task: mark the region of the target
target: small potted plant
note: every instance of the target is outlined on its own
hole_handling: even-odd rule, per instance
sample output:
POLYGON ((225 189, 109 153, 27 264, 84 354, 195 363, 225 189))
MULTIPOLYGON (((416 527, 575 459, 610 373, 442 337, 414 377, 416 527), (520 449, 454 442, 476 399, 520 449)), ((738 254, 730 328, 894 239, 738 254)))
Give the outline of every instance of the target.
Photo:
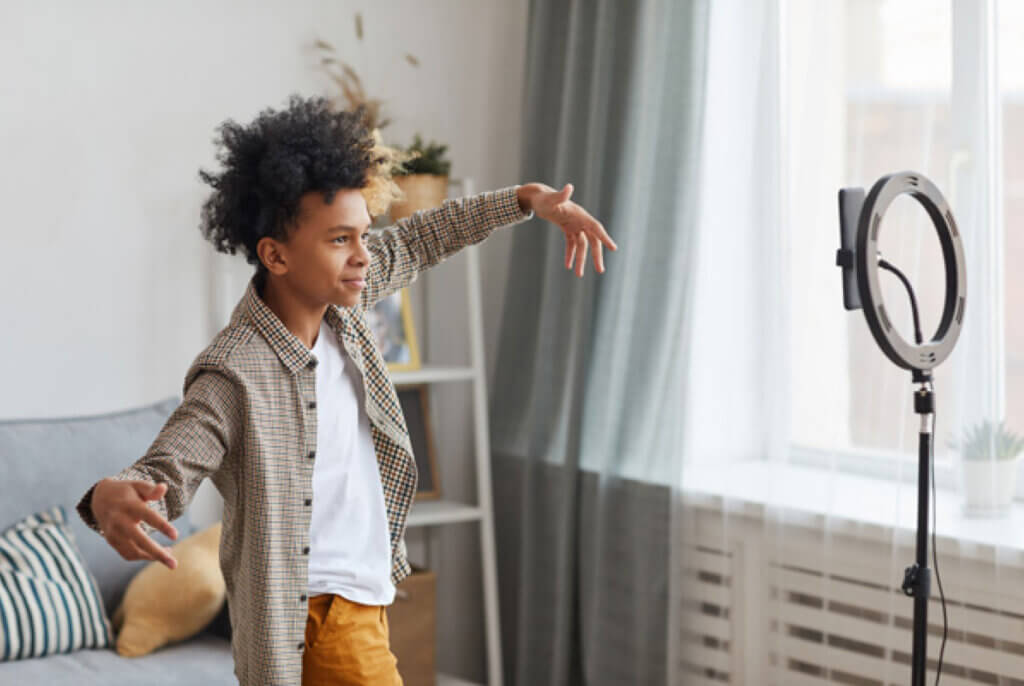
POLYGON ((392 204, 390 214, 394 222, 419 210, 440 206, 447 195, 448 178, 451 164, 445 157, 448 146, 433 141, 425 144, 420 135, 416 133, 413 144, 405 151, 409 157, 395 172, 394 181, 402 190, 405 195, 405 201, 397 201, 392 204))
POLYGON ((962 468, 965 502, 965 513, 971 516, 998 516, 1008 512, 1015 492, 1018 457, 1024 450, 1024 438, 1007 430, 1004 422, 994 423, 986 419, 965 432, 962 441, 950 443, 951 447, 959 450, 962 458, 962 468))

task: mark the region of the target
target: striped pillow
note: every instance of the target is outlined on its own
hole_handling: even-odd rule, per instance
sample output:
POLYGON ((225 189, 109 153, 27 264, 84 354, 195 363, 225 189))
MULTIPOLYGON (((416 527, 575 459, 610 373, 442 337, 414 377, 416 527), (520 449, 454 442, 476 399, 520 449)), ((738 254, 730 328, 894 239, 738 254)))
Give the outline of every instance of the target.
POLYGON ((0 534, 0 662, 74 651, 80 649, 113 647, 113 635, 95 579, 87 569, 67 526, 65 508, 59 505, 46 511, 27 517, 0 534))

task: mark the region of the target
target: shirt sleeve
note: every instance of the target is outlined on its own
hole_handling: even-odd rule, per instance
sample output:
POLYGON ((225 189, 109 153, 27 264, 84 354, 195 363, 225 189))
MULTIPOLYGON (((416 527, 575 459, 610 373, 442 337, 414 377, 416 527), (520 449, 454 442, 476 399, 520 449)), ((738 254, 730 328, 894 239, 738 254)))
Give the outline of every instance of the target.
MULTIPOLYGON (((140 459, 110 478, 117 480, 138 480, 167 484, 167 491, 160 500, 146 502, 169 522, 182 515, 202 480, 219 469, 241 434, 241 401, 237 392, 238 386, 226 373, 208 368, 191 370, 187 378, 183 401, 170 416, 150 447, 140 459)), ((93 484, 76 505, 77 512, 87 526, 101 533, 92 511, 92 497, 96 484, 93 484)), ((144 521, 140 524, 148 535, 156 529, 144 521)))
POLYGON ((532 211, 524 213, 518 204, 517 185, 456 199, 446 199, 439 208, 420 211, 398 221, 395 225, 379 231, 372 231, 367 243, 372 257, 361 301, 364 308, 369 308, 382 299, 413 282, 419 272, 439 263, 465 247, 481 242, 497 228, 527 221, 535 215, 532 211))

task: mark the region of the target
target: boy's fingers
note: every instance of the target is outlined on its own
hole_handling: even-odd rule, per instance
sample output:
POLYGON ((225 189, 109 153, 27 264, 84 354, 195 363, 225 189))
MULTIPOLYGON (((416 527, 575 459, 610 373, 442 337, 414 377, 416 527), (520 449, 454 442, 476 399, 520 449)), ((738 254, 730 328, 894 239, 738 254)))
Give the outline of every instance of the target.
POLYGON ((577 265, 578 275, 581 279, 583 277, 586 261, 588 248, 588 243, 582 231, 578 236, 578 242, 580 246, 579 259, 577 265))
POLYGON ((147 495, 143 496, 147 500, 155 500, 161 498, 166 492, 168 486, 164 483, 159 483, 152 487, 147 495))
POLYGON ((168 550, 158 544, 141 530, 141 528, 136 528, 131 541, 140 548, 143 554, 149 554, 151 559, 161 562, 173 570, 176 566, 176 561, 168 550))
POLYGON ((135 489, 139 497, 144 500, 157 500, 165 494, 167 487, 166 483, 156 483, 145 481, 137 481, 130 482, 135 489))
POLYGON ((618 244, 611 240, 611 237, 601 224, 599 221, 597 225, 601 227, 601 241, 607 246, 613 250, 618 250, 618 244))
POLYGON ((176 540, 177 534, 176 528, 157 512, 147 506, 143 506, 138 513, 139 518, 152 526, 166 535, 170 538, 176 540))
POLYGON ((129 540, 125 545, 131 555, 131 559, 140 560, 154 560, 153 556, 143 550, 135 543, 129 540))
POLYGON ((121 557, 129 561, 145 559, 151 560, 152 556, 140 549, 135 543, 128 539, 120 538, 115 538, 112 540, 107 540, 110 544, 121 557))
POLYGON ((616 250, 619 248, 613 239, 612 239, 603 225, 595 219, 593 221, 593 226, 595 227, 597 236, 600 241, 612 250, 616 250))
POLYGON ((147 495, 157 487, 161 485, 151 481, 141 480, 132 480, 127 482, 128 483, 133 486, 140 495, 147 495))
MULTIPOLYGON (((164 533, 168 538, 177 540, 178 536, 178 531, 170 522, 159 515, 161 514, 149 506, 143 503, 142 508, 136 513, 136 516, 164 533)), ((149 493, 143 496, 143 501, 157 500, 163 497, 167 489, 167 484, 162 482, 152 485, 149 493)))

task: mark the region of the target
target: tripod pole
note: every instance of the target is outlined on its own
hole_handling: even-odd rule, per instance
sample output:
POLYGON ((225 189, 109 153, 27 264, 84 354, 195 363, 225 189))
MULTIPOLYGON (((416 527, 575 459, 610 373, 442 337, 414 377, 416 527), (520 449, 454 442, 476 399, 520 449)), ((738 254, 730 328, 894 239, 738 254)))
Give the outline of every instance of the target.
POLYGON ((927 613, 930 590, 930 571, 928 567, 929 503, 929 490, 934 419, 934 398, 930 372, 913 370, 913 381, 921 385, 914 393, 915 413, 922 415, 919 438, 918 489, 918 512, 916 546, 916 563, 906 569, 902 588, 905 594, 914 597, 912 658, 912 686, 926 686, 927 613))

